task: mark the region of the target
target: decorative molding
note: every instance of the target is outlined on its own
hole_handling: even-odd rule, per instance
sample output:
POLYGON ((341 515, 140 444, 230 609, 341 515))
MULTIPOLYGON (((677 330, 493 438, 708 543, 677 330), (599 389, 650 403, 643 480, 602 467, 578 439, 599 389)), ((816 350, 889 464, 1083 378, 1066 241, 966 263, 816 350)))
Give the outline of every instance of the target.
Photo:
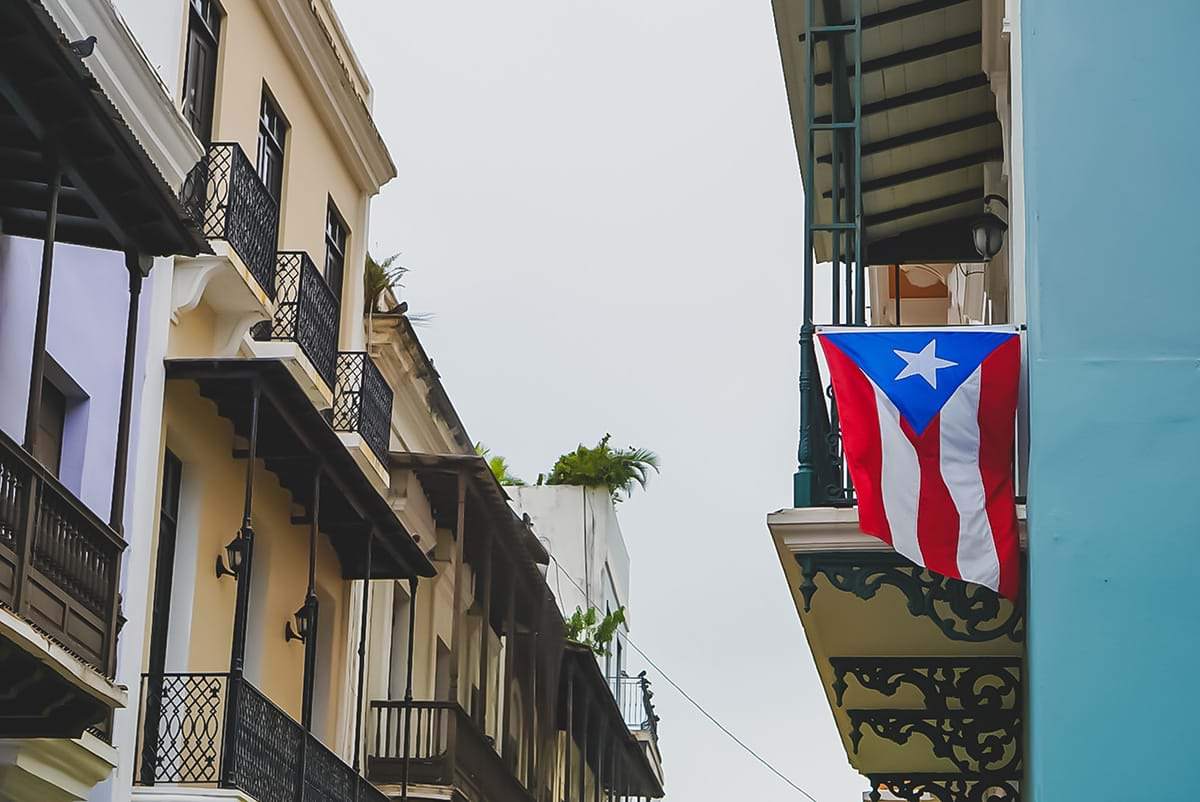
POLYGON ((974 712, 1020 709, 1022 705, 1021 660, 1017 658, 991 657, 957 658, 855 657, 834 657, 829 659, 835 677, 832 686, 839 707, 843 705, 848 677, 853 677, 861 687, 891 697, 905 684, 915 688, 922 694, 927 711, 952 709, 974 712))
POLYGON ((985 587, 935 574, 916 566, 899 555, 889 552, 852 552, 794 555, 802 571, 802 583, 798 588, 804 601, 804 612, 811 611, 812 601, 817 589, 815 578, 821 574, 834 589, 852 593, 862 600, 871 600, 884 586, 892 586, 906 596, 908 609, 913 616, 928 618, 951 640, 970 642, 985 642, 1005 637, 1014 642, 1023 642, 1025 636, 1024 595, 1014 604, 1008 604, 994 591, 985 587))
POLYGON ((169 93, 125 22, 115 10, 112 0, 41 0, 69 41, 97 36, 97 48, 84 62, 169 185, 178 192, 188 172, 203 155, 203 148, 172 101, 169 93))
POLYGON ((297 3, 286 0, 263 0, 262 5, 269 19, 281 35, 281 41, 307 90, 318 100, 313 104, 331 131, 333 141, 338 144, 360 186, 371 195, 376 194, 380 187, 396 175, 396 167, 378 130, 364 99, 359 94, 334 48, 324 24, 308 2, 297 3))
POLYGON ((854 752, 858 753, 864 730, 872 732, 879 737, 900 745, 906 744, 913 735, 921 735, 931 743, 933 754, 951 761, 961 771, 974 774, 991 773, 1008 776, 1020 774, 1022 759, 1021 739, 1022 723, 1019 710, 993 710, 972 712, 956 710, 931 711, 911 710, 868 710, 852 709, 847 711, 851 726, 849 735, 854 752))
POLYGON ((1022 802, 1018 776, 974 776, 955 774, 915 774, 898 774, 868 775, 872 788, 868 795, 870 802, 881 802, 881 787, 905 802, 925 802, 930 799, 940 802, 1022 802))
POLYGON ((180 317, 196 308, 202 299, 209 282, 226 261, 222 256, 202 256, 194 258, 181 257, 176 259, 172 282, 171 319, 173 323, 178 323, 180 317))
POLYGON ((90 797, 92 790, 110 774, 117 763, 117 750, 92 735, 86 733, 81 739, 43 738, 0 740, 0 786, 3 790, 5 799, 27 799, 42 802, 80 802, 90 797))

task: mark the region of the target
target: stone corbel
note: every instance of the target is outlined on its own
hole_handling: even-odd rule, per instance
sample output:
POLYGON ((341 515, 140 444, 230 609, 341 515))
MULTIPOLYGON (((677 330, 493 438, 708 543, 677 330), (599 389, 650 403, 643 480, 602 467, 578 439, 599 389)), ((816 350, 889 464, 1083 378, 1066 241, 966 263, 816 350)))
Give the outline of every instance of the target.
POLYGON ((254 324, 267 319, 261 312, 253 311, 249 312, 233 312, 222 314, 217 317, 214 334, 213 349, 214 356, 218 358, 237 356, 244 340, 249 331, 254 324))
POLYGON ((222 256, 202 256, 193 258, 176 258, 172 283, 171 318, 173 323, 178 323, 180 317, 193 310, 198 306, 209 283, 228 261, 222 256))

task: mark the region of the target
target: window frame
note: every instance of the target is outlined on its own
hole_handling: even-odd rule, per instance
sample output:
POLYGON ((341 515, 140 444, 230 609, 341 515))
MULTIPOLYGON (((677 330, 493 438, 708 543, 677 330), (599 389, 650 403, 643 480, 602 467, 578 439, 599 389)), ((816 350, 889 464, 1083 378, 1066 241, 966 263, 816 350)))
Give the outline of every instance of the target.
POLYGON ((181 87, 181 110, 190 127, 204 145, 211 144, 215 108, 221 28, 226 15, 217 0, 188 0, 187 27, 183 67, 184 71, 181 87), (211 71, 200 88, 207 97, 207 104, 194 120, 189 114, 189 90, 192 86, 192 50, 194 38, 202 38, 212 51, 211 71))
POLYGON ((278 206, 282 207, 284 177, 287 151, 287 143, 290 126, 278 103, 264 83, 261 94, 258 121, 258 137, 255 168, 269 194, 278 206), (277 176, 270 173, 264 175, 264 156, 269 154, 272 159, 277 158, 278 171, 277 176))
POLYGON ((340 304, 343 298, 345 279, 346 254, 351 234, 349 227, 333 200, 330 196, 327 201, 327 212, 325 228, 325 258, 322 274, 326 282, 337 298, 340 304), (336 281, 330 280, 331 261, 335 261, 338 277, 336 281), (340 230, 340 243, 338 242, 334 226, 340 230))

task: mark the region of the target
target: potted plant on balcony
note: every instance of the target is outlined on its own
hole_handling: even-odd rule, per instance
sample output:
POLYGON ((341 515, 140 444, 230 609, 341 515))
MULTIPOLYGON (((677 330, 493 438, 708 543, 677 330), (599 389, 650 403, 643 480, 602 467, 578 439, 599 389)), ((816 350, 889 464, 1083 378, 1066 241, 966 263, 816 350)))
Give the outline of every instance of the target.
POLYGON ((635 486, 646 488, 650 471, 659 472, 659 457, 648 449, 632 447, 614 449, 610 444, 611 434, 606 434, 595 447, 587 447, 581 444, 574 451, 561 455, 554 465, 548 477, 539 477, 539 484, 556 485, 571 485, 589 487, 606 487, 615 503, 629 497, 635 486))
POLYGON ((594 607, 589 607, 585 612, 581 607, 577 607, 574 613, 565 619, 565 636, 567 640, 590 649, 597 656, 604 657, 609 655, 609 646, 619 627, 625 623, 625 609, 623 605, 615 611, 609 612, 601 620, 598 610, 594 607))

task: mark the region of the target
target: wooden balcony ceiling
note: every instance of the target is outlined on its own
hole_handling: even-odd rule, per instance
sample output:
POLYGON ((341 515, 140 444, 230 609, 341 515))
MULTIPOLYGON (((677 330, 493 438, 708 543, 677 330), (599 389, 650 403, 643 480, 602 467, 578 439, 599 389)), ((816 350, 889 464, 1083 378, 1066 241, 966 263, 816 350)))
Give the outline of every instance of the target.
MULTIPOLYGON (((306 525, 312 506, 315 463, 319 460, 322 472, 318 530, 329 536, 339 556, 345 579, 365 578, 365 537, 374 533, 371 579, 379 579, 434 576, 434 568, 382 495, 373 486, 329 424, 326 415, 312 404, 281 359, 243 359, 193 360, 185 359, 166 361, 167 380, 197 382, 201 394, 215 403, 219 414, 230 421, 238 437, 249 438, 253 383, 261 388, 258 440, 258 456, 289 492, 303 514, 293 518, 293 523, 306 525)), ((246 455, 242 449, 233 455, 242 460, 246 455)))
POLYGON ((193 254, 209 252, 207 241, 183 210, 179 201, 85 65, 38 0, 8 0, 0 5, 0 220, 6 233, 43 239, 46 224, 50 166, 44 154, 51 150, 57 153, 65 175, 59 199, 57 241, 109 249, 132 250, 149 255, 193 254))
POLYGON ((486 459, 475 455, 449 454, 431 454, 412 452, 390 452, 389 461, 390 468, 414 471, 430 501, 438 527, 454 530, 457 522, 457 477, 461 472, 467 479, 466 530, 470 549, 471 533, 478 527, 484 527, 489 535, 498 535, 506 541, 510 554, 520 555, 528 566, 549 564, 550 556, 533 531, 510 506, 507 494, 492 473, 486 459))
MULTIPOLYGON (((868 259, 874 264, 978 260, 970 235, 970 222, 983 211, 984 163, 1003 161, 1003 139, 987 77, 982 70, 982 0, 862 0, 863 27, 862 126, 862 186, 868 259)), ((806 170, 808 80, 806 30, 807 0, 774 0, 777 29, 801 170, 806 170)), ((816 39, 815 112, 816 122, 853 121, 856 55, 852 35, 816 39), (833 66, 844 54, 845 68, 835 71, 833 66)), ((814 150, 815 222, 832 222, 832 136, 843 136, 839 159, 853 158, 852 132, 819 132, 814 150)), ((854 24, 854 0, 815 0, 816 25, 854 24)), ((818 232, 814 245, 819 261, 831 259, 831 235, 818 232)))

